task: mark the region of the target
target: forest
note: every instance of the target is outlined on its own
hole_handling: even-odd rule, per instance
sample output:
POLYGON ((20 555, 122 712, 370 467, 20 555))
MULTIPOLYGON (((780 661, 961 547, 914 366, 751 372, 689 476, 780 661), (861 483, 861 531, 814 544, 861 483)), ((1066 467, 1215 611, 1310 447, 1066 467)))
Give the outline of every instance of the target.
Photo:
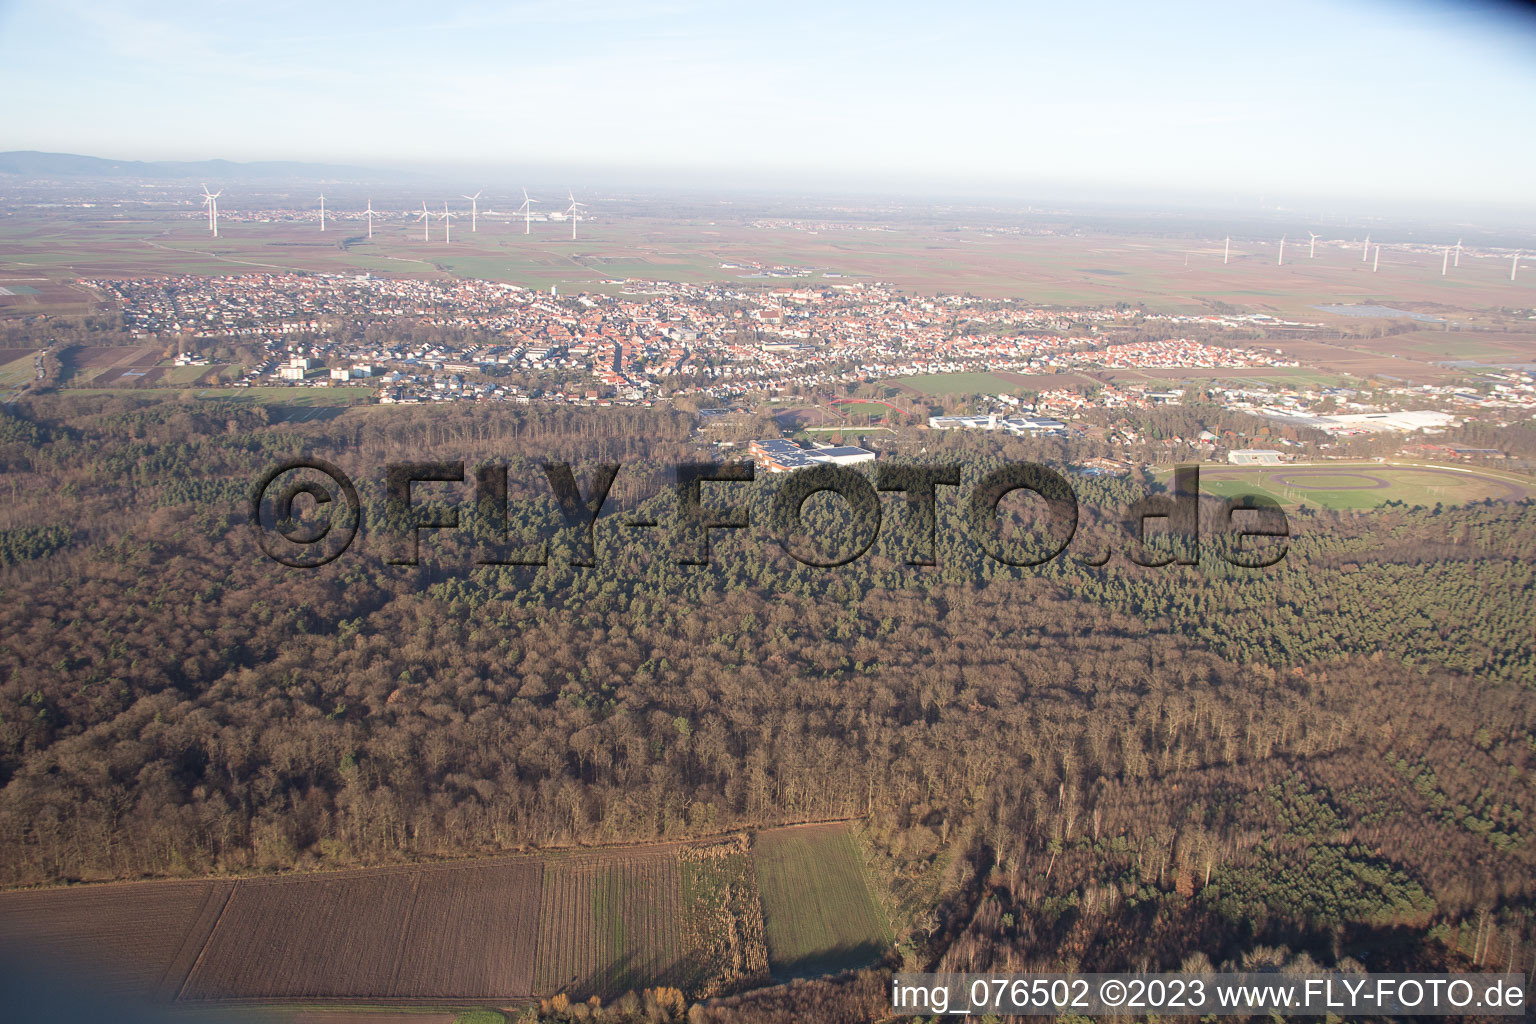
MULTIPOLYGON (((1144 567, 1123 556, 1122 513, 1155 486, 1150 479, 1069 478, 1083 512, 1069 553, 1037 566, 1009 566, 941 524, 933 567, 907 564, 916 523, 898 496, 884 496, 885 524, 863 557, 826 569, 789 558, 766 529, 712 530, 709 565, 680 564, 662 531, 625 529, 626 516, 668 516, 673 464, 711 460, 682 411, 361 407, 302 423, 276 423, 264 406, 44 394, 0 408, 0 884, 22 886, 114 879, 258 873, 468 857, 502 851, 707 836, 776 823, 852 818, 899 940, 880 970, 1172 969, 1310 963, 1401 970, 1472 966, 1530 971, 1536 886, 1536 649, 1531 642, 1536 523, 1530 503, 1291 515, 1286 557, 1262 570, 1232 566, 1203 535, 1198 563, 1144 567), (318 569, 291 569, 263 555, 246 513, 252 482, 279 460, 303 455, 335 462, 358 481, 365 527, 355 548, 318 569), (422 532, 417 565, 388 564, 384 465, 438 460, 506 464, 510 510, 475 508, 471 486, 432 485, 426 501, 460 509, 459 530, 422 532), (540 466, 569 461, 584 495, 597 465, 621 463, 585 566, 540 466), (471 552, 488 538, 549 547, 544 566, 477 564, 471 552)), ((879 1017, 882 988, 875 971, 733 997, 713 1010, 718 1020, 796 1020, 795 1001, 814 998, 831 1021, 879 1017)), ((1063 464, 1060 443, 931 436, 885 442, 881 459, 962 466, 969 482, 1012 459, 1063 464)), ((861 524, 824 494, 804 505, 811 535, 829 550, 854 542, 861 524)), ((778 480, 716 495, 766 524, 778 480)), ((962 488, 942 488, 939 523, 960 522, 962 488)), ((1007 511, 1025 525, 1041 510, 1022 502, 1007 511)))

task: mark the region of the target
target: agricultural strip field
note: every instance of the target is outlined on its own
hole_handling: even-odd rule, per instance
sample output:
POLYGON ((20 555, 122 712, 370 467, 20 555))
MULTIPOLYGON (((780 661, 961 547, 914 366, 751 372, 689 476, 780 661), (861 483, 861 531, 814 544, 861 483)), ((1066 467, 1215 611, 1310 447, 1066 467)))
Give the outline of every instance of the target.
POLYGON ((142 379, 147 384, 160 377, 161 371, 155 366, 161 357, 160 348, 155 346, 125 347, 81 347, 70 348, 65 354, 65 382, 84 385, 104 386, 110 384, 130 384, 142 379))
POLYGON ((1369 463, 1357 465, 1295 465, 1256 467, 1201 467, 1200 491, 1227 498, 1251 493, 1269 498, 1286 507, 1308 506, 1338 510, 1375 508, 1396 500, 1407 505, 1464 504, 1488 499, 1518 501, 1536 494, 1536 482, 1507 474, 1455 468, 1400 466, 1369 463))
POLYGON ((536 973, 528 991, 563 991, 583 998, 596 994, 609 1001, 629 989, 670 982, 681 966, 679 870, 675 847, 618 856, 599 854, 552 858, 546 863, 541 912, 547 927, 540 927, 536 973))
POLYGON ((0 387, 18 387, 36 378, 35 350, 21 349, 0 349, 0 387))
POLYGON ((224 1002, 413 1007, 467 1003, 506 1004, 563 991, 577 1000, 667 984, 703 994, 784 968, 801 974, 871 962, 891 940, 843 824, 763 831, 750 847, 746 838, 504 857, 477 861, 241 879, 120 883, 0 893, 0 937, 8 955, 33 955, 71 971, 92 971, 122 993, 203 1006, 224 1002), (759 864, 770 871, 764 892, 759 892, 759 864), (778 934, 780 955, 770 963, 771 936, 778 934))
POLYGON ((925 395, 938 396, 983 393, 1013 392, 1024 386, 1016 381, 1000 375, 982 372, 933 374, 893 378, 885 382, 925 395))
POLYGON ((66 890, 35 890, 0 895, 0 948, 8 957, 24 953, 42 965, 84 972, 108 990, 173 999, 222 911, 235 883, 227 881, 175 881, 115 884, 66 890))
POLYGON ((408 998, 427 993, 477 999, 532 992, 533 943, 537 932, 542 864, 532 857, 469 866, 451 865, 346 872, 327 876, 240 881, 179 994, 189 1000, 228 998, 408 998))
POLYGON ((1437 255, 1386 251, 1378 274, 1361 265, 1356 245, 1347 240, 1321 242, 1316 258, 1277 266, 1273 241, 1235 244, 1228 265, 1217 226, 1208 240, 1103 234, 1010 235, 985 229, 935 230, 918 227, 877 231, 830 227, 813 232, 727 221, 662 218, 628 214, 612 206, 581 224, 576 241, 564 223, 536 223, 530 236, 515 219, 482 214, 480 231, 456 233, 451 247, 436 228, 424 242, 406 203, 384 217, 370 242, 357 222, 342 227, 335 242, 319 238, 309 223, 229 223, 209 239, 189 189, 184 208, 104 213, 28 213, 0 223, 0 275, 39 293, 6 297, 0 309, 82 311, 98 303, 69 279, 190 273, 246 273, 252 268, 319 272, 478 276, 544 288, 606 290, 619 277, 726 281, 749 287, 749 264, 799 267, 809 276, 835 272, 848 281, 877 279, 924 293, 943 291, 1074 306, 1136 300, 1157 311, 1204 313, 1216 302, 1355 329, 1360 319, 1316 311, 1316 304, 1427 305, 1449 320, 1454 311, 1529 305, 1535 284, 1509 281, 1507 260, 1467 256, 1457 274, 1442 278, 1437 255))
POLYGON ((753 848, 753 859, 762 900, 770 967, 776 979, 810 976, 866 964, 879 957, 894 940, 887 920, 872 896, 860 857, 846 828, 833 825, 781 829, 757 835, 753 848))

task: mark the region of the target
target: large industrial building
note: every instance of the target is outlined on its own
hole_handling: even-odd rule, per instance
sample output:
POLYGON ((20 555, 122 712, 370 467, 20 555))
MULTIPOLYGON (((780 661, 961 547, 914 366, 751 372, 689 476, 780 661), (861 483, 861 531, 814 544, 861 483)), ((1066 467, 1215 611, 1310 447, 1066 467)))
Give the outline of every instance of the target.
POLYGON ((874 461, 875 453, 855 446, 841 446, 817 443, 808 449, 788 439, 775 439, 757 440, 750 443, 749 450, 755 462, 771 472, 783 472, 821 464, 848 465, 874 461))

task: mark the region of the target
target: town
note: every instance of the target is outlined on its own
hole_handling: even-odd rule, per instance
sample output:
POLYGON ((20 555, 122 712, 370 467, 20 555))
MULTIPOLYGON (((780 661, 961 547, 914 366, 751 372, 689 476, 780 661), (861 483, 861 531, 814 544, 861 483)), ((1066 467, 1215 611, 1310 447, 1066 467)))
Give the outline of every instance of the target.
MULTIPOLYGON (((1130 306, 1062 309, 960 295, 915 296, 877 282, 817 281, 789 285, 616 281, 614 293, 558 294, 487 280, 387 278, 368 275, 279 273, 88 281, 90 288, 120 306, 125 328, 136 342, 162 345, 176 366, 211 367, 199 384, 232 388, 353 388, 384 405, 466 402, 553 403, 580 406, 645 406, 678 401, 709 420, 731 411, 817 407, 820 432, 859 425, 838 410, 862 408, 865 433, 905 424, 939 430, 987 430, 1032 437, 1096 437, 1127 447, 1147 440, 1141 424, 1124 418, 1105 430, 1092 427, 1093 413, 1129 413, 1198 400, 1273 423, 1273 444, 1320 453, 1330 446, 1296 441, 1301 427, 1335 438, 1441 433, 1472 417, 1501 422, 1536 415, 1536 383, 1527 369, 1490 369, 1454 382, 1419 383, 1389 378, 1324 385, 1279 375, 1299 364, 1265 342, 1268 329, 1316 327, 1257 314, 1169 315, 1130 306), (1120 371, 1160 373, 1167 384, 1130 380, 1120 371), (958 384, 929 394, 917 385, 936 380, 958 384)), ((1232 462, 1276 461, 1280 452, 1204 432, 1167 440, 1199 452, 1232 449, 1232 462)), ((780 452, 775 466, 814 462, 810 452, 780 452)))

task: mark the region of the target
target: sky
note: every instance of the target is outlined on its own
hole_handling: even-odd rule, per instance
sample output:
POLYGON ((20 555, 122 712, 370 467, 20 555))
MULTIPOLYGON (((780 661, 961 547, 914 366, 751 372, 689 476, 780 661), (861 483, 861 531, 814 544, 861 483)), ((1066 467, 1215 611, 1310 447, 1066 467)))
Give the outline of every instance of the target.
POLYGON ((1115 0, 1037 3, 697 3, 650 0, 540 0, 518 3, 199 3, 0 0, 0 149, 33 149, 126 159, 312 160, 377 166, 474 165, 505 172, 560 165, 612 180, 627 169, 651 182, 890 188, 925 184, 1013 196, 1049 187, 1251 198, 1294 197, 1536 205, 1536 17, 1512 8, 1411 0, 1224 0, 1207 3, 1115 0))

